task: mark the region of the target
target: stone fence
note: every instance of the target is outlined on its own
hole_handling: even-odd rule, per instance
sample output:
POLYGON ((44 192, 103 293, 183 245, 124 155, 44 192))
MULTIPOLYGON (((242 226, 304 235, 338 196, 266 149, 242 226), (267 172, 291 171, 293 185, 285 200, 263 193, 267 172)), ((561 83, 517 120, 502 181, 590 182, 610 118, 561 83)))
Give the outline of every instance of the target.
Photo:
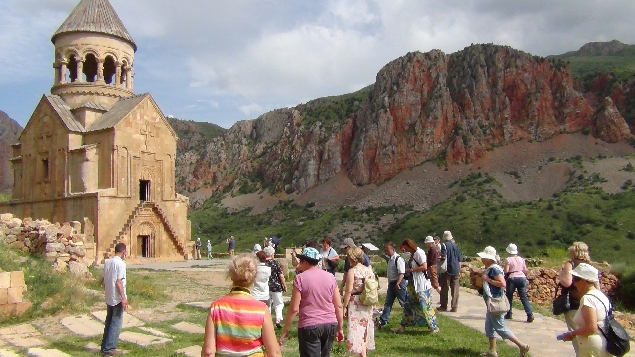
MULTIPOLYGON (((544 268, 528 268, 527 278, 529 283, 527 294, 530 301, 539 304, 545 305, 551 304, 554 297, 556 287, 558 283, 559 270, 544 268)), ((600 282, 601 290, 612 299, 616 296, 619 291, 621 284, 617 277, 611 273, 602 272, 600 282)), ((478 289, 482 286, 482 278, 483 268, 469 263, 467 264, 462 264, 461 273, 462 277, 469 277, 471 288, 478 289)))
POLYGON ((31 307, 31 303, 23 299, 23 294, 27 289, 24 278, 24 274, 23 271, 15 271, 13 272, 0 272, 0 317, 3 317, 13 315, 20 315, 27 311, 31 307))
POLYGON ((95 261, 95 250, 94 237, 82 234, 82 226, 80 222, 67 222, 62 224, 58 223, 53 224, 45 220, 33 220, 29 217, 22 220, 10 214, 0 214, 0 240, 10 247, 34 254, 41 254, 53 263, 53 267, 58 271, 68 271, 79 277, 91 277, 87 267, 95 261))

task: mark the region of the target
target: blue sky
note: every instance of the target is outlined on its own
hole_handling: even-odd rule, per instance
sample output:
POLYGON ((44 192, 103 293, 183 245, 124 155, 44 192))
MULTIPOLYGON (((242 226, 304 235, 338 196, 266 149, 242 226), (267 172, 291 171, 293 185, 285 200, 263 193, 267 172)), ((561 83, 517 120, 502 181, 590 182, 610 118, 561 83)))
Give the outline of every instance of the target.
MULTIPOLYGON (((453 53, 473 43, 493 43, 510 46, 537 55, 558 54, 577 49, 587 42, 616 40, 635 45, 635 1, 505 0, 429 0, 266 0, 109 0, 139 47, 135 57, 135 92, 152 94, 165 114, 183 119, 212 122, 228 129, 237 120, 252 119, 272 109, 293 106, 320 97, 348 93, 373 83, 377 73, 386 63, 409 52, 439 49, 447 53, 453 53)), ((49 39, 80 0, 0 0, 0 109, 24 126, 41 96, 49 92, 53 79, 53 46, 49 39)))

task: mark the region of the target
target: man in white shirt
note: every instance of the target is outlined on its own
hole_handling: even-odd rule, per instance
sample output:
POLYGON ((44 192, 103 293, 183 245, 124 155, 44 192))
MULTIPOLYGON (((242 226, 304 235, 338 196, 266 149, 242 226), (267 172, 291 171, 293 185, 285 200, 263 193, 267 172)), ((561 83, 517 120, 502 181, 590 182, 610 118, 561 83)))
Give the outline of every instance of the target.
POLYGON ((105 290, 105 298, 107 306, 107 313, 101 347, 101 352, 103 356, 110 356, 122 354, 122 351, 116 349, 123 321, 123 312, 129 307, 126 292, 126 265, 123 260, 126 254, 126 245, 123 243, 118 243, 115 247, 115 256, 105 261, 103 273, 102 284, 105 290))
POLYGON ((375 320, 376 326, 379 328, 387 324, 395 298, 398 300, 399 304, 403 307, 406 301, 406 295, 407 281, 404 277, 406 265, 405 261, 396 251, 396 247, 394 243, 390 242, 384 247, 385 253, 384 257, 387 261, 387 278, 388 282, 387 293, 383 311, 380 317, 375 320))

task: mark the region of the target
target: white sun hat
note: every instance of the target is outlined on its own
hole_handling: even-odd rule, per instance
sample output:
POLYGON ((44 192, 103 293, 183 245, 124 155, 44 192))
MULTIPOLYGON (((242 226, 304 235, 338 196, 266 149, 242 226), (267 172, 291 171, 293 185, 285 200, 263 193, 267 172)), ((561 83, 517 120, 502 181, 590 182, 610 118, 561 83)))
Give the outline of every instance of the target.
POLYGON ((507 253, 514 255, 518 254, 518 250, 516 245, 512 243, 510 243, 507 247, 506 249, 507 253))
POLYGON ((598 270, 594 267, 586 263, 581 263, 575 267, 572 271, 571 269, 570 274, 577 277, 590 282, 599 282, 599 275, 598 270))
POLYGON ((433 243, 434 243, 434 238, 431 236, 427 236, 425 239, 424 244, 433 243))
POLYGON ((487 246, 482 252, 477 253, 478 256, 482 258, 489 259, 493 261, 497 261, 496 253, 496 249, 495 248, 491 246, 487 246))

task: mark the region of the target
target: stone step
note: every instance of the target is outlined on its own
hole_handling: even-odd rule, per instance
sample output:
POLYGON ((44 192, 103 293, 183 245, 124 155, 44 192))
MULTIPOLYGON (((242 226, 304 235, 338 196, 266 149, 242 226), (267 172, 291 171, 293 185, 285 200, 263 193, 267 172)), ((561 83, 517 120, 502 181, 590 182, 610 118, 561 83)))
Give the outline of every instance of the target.
POLYGON ((172 338, 172 336, 159 330, 153 328, 147 327, 139 327, 139 329, 143 331, 151 334, 157 336, 167 338, 172 338))
POLYGON ((173 328, 180 331, 195 334, 203 334, 205 333, 205 329, 203 326, 183 321, 171 326, 173 328))
POLYGON ((54 349, 31 348, 27 350, 27 355, 31 357, 71 357, 71 355, 55 349, 54 349))
POLYGON ((135 332, 127 331, 123 331, 120 335, 120 340, 123 341, 136 344, 143 347, 165 344, 172 341, 172 339, 165 338, 152 335, 144 334, 135 332))
POLYGON ((201 356, 202 348, 201 346, 195 345, 196 346, 192 346, 178 350, 175 352, 178 354, 182 354, 186 356, 187 357, 199 357, 201 356))
MULTIPOLYGON (((144 325, 144 322, 138 319, 129 313, 124 312, 123 317, 123 322, 122 329, 134 327, 139 327, 144 325)), ((101 311, 96 311, 91 313, 92 316, 99 321, 104 324, 106 319, 107 311, 103 310, 101 311)))
POLYGON ((20 324, 0 329, 0 339, 15 347, 24 348, 43 346, 47 344, 44 340, 41 339, 41 335, 31 324, 20 324))
POLYGON ((68 329, 75 334, 80 335, 86 337, 92 337, 102 335, 104 330, 104 324, 97 321, 93 318, 87 315, 83 315, 81 316, 71 316, 63 318, 60 323, 68 329))
POLYGON ((5 349, 0 349, 0 357, 20 357, 20 355, 19 355, 13 351, 5 349))

